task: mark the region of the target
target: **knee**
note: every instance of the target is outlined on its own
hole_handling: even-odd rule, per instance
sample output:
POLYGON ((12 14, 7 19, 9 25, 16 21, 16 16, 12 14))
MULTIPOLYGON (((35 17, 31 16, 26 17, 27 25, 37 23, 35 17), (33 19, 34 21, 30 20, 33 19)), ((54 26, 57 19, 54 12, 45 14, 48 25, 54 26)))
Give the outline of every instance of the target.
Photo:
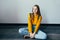
POLYGON ((41 37, 41 39, 47 39, 47 34, 45 33, 43 33, 41 37))
POLYGON ((22 28, 20 28, 18 32, 21 33, 22 33, 22 28))
POLYGON ((40 39, 47 39, 47 34, 45 33, 41 33, 43 34, 37 34, 36 33, 35 38, 40 39))
POLYGON ((42 39, 47 39, 47 34, 45 32, 42 37, 42 39))

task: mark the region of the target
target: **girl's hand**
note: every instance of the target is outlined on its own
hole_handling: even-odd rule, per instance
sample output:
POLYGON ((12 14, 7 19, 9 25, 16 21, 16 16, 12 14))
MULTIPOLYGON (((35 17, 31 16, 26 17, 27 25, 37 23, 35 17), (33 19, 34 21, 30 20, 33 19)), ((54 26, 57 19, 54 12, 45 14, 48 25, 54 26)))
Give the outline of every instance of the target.
POLYGON ((32 38, 36 37, 35 36, 35 31, 32 35, 32 38))
POLYGON ((35 36, 35 31, 34 33, 30 33, 30 38, 34 38, 35 36))
POLYGON ((30 33, 30 38, 32 38, 32 33, 30 33))

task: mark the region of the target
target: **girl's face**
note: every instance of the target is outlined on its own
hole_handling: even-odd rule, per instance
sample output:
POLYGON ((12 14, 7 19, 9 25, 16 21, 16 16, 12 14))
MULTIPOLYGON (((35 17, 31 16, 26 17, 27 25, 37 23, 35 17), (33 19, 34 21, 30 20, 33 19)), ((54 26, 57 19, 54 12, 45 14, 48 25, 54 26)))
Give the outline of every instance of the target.
POLYGON ((38 10, 36 6, 33 6, 32 11, 33 13, 37 13, 38 10))

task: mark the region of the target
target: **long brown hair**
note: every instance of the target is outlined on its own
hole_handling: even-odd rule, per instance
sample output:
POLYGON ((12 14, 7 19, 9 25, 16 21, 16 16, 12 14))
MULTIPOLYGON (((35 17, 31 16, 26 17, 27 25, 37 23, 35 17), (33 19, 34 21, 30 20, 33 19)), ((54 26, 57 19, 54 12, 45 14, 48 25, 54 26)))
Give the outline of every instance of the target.
MULTIPOLYGON (((36 7, 37 7, 38 10, 37 13, 38 16, 41 16, 40 9, 38 5, 33 5, 36 7)), ((32 13, 31 12, 31 16, 32 20, 34 17, 34 13, 32 13)), ((33 8, 32 11, 33 12, 33 8)))

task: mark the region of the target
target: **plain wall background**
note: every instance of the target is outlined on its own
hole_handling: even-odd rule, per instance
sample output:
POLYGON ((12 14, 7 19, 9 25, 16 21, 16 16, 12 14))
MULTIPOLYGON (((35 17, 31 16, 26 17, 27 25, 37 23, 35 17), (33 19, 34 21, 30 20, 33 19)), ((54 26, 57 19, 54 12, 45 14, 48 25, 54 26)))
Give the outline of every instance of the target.
POLYGON ((43 23, 46 24, 60 24, 60 0, 0 0, 0 23, 27 23, 27 17, 28 13, 32 12, 32 9, 33 5, 38 4, 40 7, 41 14, 43 18, 42 21, 42 25, 43 23))

